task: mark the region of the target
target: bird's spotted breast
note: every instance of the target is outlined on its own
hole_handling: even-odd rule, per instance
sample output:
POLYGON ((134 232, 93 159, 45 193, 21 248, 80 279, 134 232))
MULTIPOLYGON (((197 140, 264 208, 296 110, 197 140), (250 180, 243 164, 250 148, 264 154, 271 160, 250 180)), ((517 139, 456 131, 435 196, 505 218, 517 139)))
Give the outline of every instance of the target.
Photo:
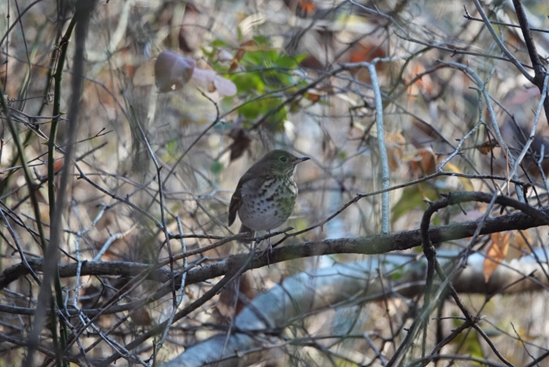
POLYGON ((243 204, 238 212, 241 221, 248 227, 256 231, 265 230, 270 230, 278 227, 284 223, 291 214, 295 203, 297 192, 297 186, 290 176, 282 178, 267 178, 259 185, 251 183, 242 187, 243 204))

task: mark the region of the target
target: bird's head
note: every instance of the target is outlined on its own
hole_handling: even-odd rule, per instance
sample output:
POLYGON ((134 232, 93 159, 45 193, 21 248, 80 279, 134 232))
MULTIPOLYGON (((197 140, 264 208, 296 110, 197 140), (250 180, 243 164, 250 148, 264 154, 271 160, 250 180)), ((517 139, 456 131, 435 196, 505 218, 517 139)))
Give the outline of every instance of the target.
POLYGON ((260 174, 262 170, 265 174, 286 175, 292 175, 294 171, 296 165, 311 158, 307 157, 297 157, 290 153, 286 151, 277 149, 272 151, 268 153, 259 161, 253 166, 258 170, 260 174))

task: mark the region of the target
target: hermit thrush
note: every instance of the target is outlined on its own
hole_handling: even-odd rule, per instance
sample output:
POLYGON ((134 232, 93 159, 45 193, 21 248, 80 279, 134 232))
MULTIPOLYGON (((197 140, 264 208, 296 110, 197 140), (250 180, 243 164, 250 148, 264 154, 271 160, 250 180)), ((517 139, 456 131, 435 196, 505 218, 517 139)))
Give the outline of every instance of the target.
POLYGON ((269 231, 278 227, 286 221, 292 212, 298 191, 294 178, 295 168, 298 163, 308 160, 309 156, 299 158, 283 150, 273 150, 250 167, 246 173, 242 176, 232 197, 229 208, 229 227, 235 221, 237 211, 242 224, 240 232, 263 231, 269 231))

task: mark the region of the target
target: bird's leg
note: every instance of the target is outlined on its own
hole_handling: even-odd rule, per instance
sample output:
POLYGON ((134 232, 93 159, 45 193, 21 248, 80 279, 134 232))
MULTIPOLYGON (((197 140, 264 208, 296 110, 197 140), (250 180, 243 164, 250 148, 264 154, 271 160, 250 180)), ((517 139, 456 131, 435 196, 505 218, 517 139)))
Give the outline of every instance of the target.
POLYGON ((270 236, 271 232, 272 231, 268 230, 269 239, 268 247, 266 251, 267 252, 268 250, 267 257, 268 267, 270 267, 270 258, 272 254, 272 237, 270 236))
POLYGON ((255 236, 256 232, 252 230, 248 233, 250 234, 250 239, 253 240, 249 242, 250 247, 249 248, 252 253, 252 256, 255 251, 258 245, 259 244, 255 238, 255 236))

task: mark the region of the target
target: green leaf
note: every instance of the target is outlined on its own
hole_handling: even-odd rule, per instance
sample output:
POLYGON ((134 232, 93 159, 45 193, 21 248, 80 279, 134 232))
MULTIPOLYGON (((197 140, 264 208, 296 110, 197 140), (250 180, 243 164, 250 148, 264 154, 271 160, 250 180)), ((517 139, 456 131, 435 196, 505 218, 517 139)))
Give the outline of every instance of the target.
POLYGON ((297 64, 301 63, 302 61, 306 59, 309 55, 305 53, 301 54, 292 56, 295 60, 297 64))
POLYGON ((171 156, 175 155, 177 147, 177 141, 173 140, 171 141, 169 141, 166 146, 166 150, 170 156, 171 156))
POLYGON ((390 275, 391 280, 396 281, 397 281, 403 278, 404 275, 402 271, 398 270, 394 270, 390 275))
MULTIPOLYGON (((266 120, 266 124, 270 131, 277 131, 281 132, 284 131, 284 122, 287 118, 287 111, 285 107, 279 109, 276 113, 269 115, 266 120)), ((280 105, 283 101, 276 99, 276 102, 270 105, 272 108, 276 108, 276 106, 280 105)))
POLYGON ((232 48, 233 46, 226 41, 219 38, 216 38, 218 39, 215 39, 211 42, 211 46, 215 48, 232 48))
POLYGON ((224 97, 220 102, 220 109, 225 112, 232 110, 235 106, 236 105, 235 98, 234 96, 230 96, 228 97, 224 97))
POLYGON ((260 108, 261 102, 257 100, 257 103, 247 103, 238 108, 238 113, 239 113, 247 119, 251 120, 255 120, 260 114, 260 108))
POLYGON ((223 165, 222 163, 218 161, 214 161, 211 168, 212 173, 217 176, 218 175, 220 174, 223 169, 223 165))
POLYGON ((269 46, 271 45, 270 41, 266 36, 258 35, 259 36, 254 36, 253 39, 258 45, 264 45, 269 46))
POLYGON ((432 186, 426 183, 422 183, 407 187, 403 190, 403 194, 398 202, 392 207, 392 217, 391 219, 393 223, 395 222, 404 215, 414 209, 421 207, 425 207, 424 199, 435 200, 438 198, 438 193, 432 186))
POLYGON ((293 69, 298 67, 298 63, 296 62, 295 58, 285 55, 279 56, 275 63, 278 67, 293 69))
POLYGON ((264 93, 265 89, 265 85, 263 80, 257 72, 246 72, 232 75, 230 79, 236 86, 239 94, 245 93, 254 92, 254 94, 260 94, 264 93))
MULTIPOLYGON (((480 359, 484 359, 485 357, 477 332, 473 330, 467 333, 462 333, 456 338, 452 344, 460 346, 459 353, 466 354, 480 359)), ((481 366, 484 364, 477 363, 473 363, 470 365, 481 366)))

